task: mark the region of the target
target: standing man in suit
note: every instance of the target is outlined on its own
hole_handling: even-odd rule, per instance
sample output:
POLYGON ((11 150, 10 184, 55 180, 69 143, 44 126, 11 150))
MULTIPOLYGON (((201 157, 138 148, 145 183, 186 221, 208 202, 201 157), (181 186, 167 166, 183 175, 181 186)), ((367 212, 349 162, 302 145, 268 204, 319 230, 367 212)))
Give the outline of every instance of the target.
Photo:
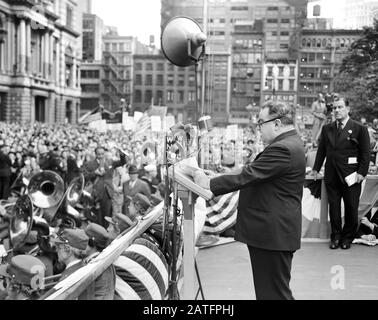
POLYGON ((109 156, 106 155, 104 147, 97 147, 95 151, 96 159, 85 164, 83 169, 83 173, 86 181, 91 181, 93 184, 93 195, 96 203, 99 203, 100 208, 99 210, 97 223, 105 227, 106 227, 107 223, 104 218, 107 216, 112 217, 112 200, 114 193, 114 188, 113 179, 114 169, 123 165, 126 164, 126 158, 124 154, 120 152, 120 161, 112 161, 109 156))
POLYGON ((3 144, 0 148, 0 199, 3 199, 7 200, 9 195, 10 182, 11 172, 11 160, 8 154, 9 154, 9 146, 3 144))
POLYGON ((367 128, 361 124, 349 118, 349 113, 350 109, 348 101, 343 95, 334 95, 333 110, 336 121, 324 126, 321 133, 319 145, 312 173, 315 181, 326 157, 324 178, 327 190, 329 205, 329 211, 331 226, 331 238, 330 249, 336 249, 340 246, 343 249, 349 249, 357 231, 358 223, 358 213, 359 199, 361 192, 361 184, 368 172, 370 155, 370 140, 367 128), (345 222, 343 227, 342 225, 341 212, 341 198, 344 202, 345 214, 345 222), (355 184, 348 185, 345 178, 353 173, 355 174, 355 184))
POLYGON ((124 183, 123 186, 124 201, 123 206, 122 212, 127 215, 128 208, 130 196, 132 198, 138 193, 140 193, 150 198, 151 194, 150 188, 147 183, 139 178, 138 177, 139 172, 136 166, 134 165, 130 165, 128 172, 129 172, 130 180, 124 183))
POLYGON ((240 190, 237 220, 234 239, 247 244, 250 256, 256 296, 257 300, 294 300, 289 284, 291 277, 291 266, 294 252, 300 248, 301 230, 301 205, 305 173, 305 154, 303 143, 294 127, 295 115, 295 109, 284 102, 278 101, 268 101, 262 106, 259 116, 258 124, 263 142, 267 145, 264 151, 258 155, 254 161, 241 168, 220 176, 210 178, 200 168, 194 175, 194 181, 202 187, 210 190, 216 196, 240 190))

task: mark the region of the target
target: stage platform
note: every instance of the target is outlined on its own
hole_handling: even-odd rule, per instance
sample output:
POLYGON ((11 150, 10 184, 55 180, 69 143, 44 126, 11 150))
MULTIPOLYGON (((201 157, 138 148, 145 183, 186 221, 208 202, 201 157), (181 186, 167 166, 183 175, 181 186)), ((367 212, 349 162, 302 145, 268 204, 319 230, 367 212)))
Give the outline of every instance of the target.
MULTIPOLYGON (((302 241, 302 248, 294 254, 291 287, 296 300, 378 300, 378 278, 377 274, 378 252, 378 246, 372 247, 354 244, 351 249, 347 250, 338 249, 333 251, 328 248, 328 241, 307 241, 302 241), (344 289, 333 290, 331 283, 341 283, 331 279, 336 275, 340 276, 343 271, 345 276, 344 289)), ((200 249, 197 255, 197 261, 205 298, 207 300, 254 300, 255 296, 248 251, 245 245, 238 242, 230 242, 223 244, 200 249)))

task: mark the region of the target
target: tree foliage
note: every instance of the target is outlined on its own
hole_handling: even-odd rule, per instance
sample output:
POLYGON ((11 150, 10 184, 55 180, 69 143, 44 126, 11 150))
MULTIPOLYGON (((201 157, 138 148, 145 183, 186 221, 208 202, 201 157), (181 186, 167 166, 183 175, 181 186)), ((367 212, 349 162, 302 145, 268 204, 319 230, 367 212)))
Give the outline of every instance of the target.
POLYGON ((369 122, 374 118, 378 118, 378 20, 375 19, 373 27, 364 27, 361 37, 352 43, 348 54, 343 60, 341 65, 339 74, 335 78, 334 83, 335 91, 346 94, 350 101, 351 109, 353 117, 359 119, 364 116, 369 122))

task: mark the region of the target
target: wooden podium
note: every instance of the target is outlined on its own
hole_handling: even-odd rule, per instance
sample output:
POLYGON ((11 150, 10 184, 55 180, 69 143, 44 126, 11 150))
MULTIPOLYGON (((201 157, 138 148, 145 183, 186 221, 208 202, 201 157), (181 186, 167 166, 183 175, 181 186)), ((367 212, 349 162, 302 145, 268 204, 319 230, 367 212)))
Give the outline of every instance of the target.
POLYGON ((206 200, 210 200, 213 196, 211 192, 202 188, 195 184, 191 178, 181 172, 179 168, 171 169, 168 172, 169 177, 175 182, 178 193, 178 196, 182 202, 184 213, 183 229, 184 231, 184 254, 183 258, 184 274, 184 282, 183 300, 193 300, 195 297, 195 285, 196 281, 195 264, 195 245, 196 237, 195 239, 194 218, 195 211, 194 209, 196 200, 199 195, 206 200))

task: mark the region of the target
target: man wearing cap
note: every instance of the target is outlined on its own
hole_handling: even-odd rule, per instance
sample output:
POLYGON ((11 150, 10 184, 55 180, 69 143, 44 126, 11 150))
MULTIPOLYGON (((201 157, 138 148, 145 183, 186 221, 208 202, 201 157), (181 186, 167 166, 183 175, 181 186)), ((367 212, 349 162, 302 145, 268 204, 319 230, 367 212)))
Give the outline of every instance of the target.
POLYGON ((106 221, 110 224, 109 225, 107 229, 108 234, 111 241, 118 237, 119 235, 131 226, 136 223, 137 223, 137 219, 133 222, 130 218, 125 215, 121 213, 115 215, 111 218, 109 217, 105 217, 106 221))
POLYGON ((147 212, 151 205, 149 199, 144 195, 140 193, 137 193, 133 198, 129 197, 130 199, 128 209, 128 216, 131 220, 135 220, 137 216, 144 216, 147 212))
POLYGON ((149 187, 147 183, 138 178, 138 170, 136 166, 134 165, 130 165, 129 170, 129 172, 130 180, 124 183, 123 185, 124 201, 122 213, 127 214, 127 210, 129 202, 129 197, 133 197, 138 193, 139 193, 143 194, 149 198, 151 194, 150 188, 149 187))
MULTIPOLYGON (((115 280, 116 278, 114 266, 110 265, 96 280, 91 283, 87 288, 78 298, 80 300, 114 300, 115 284, 115 280)), ((106 248, 110 239, 108 232, 105 228, 95 223, 91 223, 86 227, 85 232, 89 239, 87 248, 85 251, 86 258, 84 262, 89 263, 99 255, 102 250, 106 248)))
POLYGON ((9 264, 0 265, 0 277, 5 281, 1 281, 0 290, 7 290, 7 295, 6 300, 37 300, 41 293, 42 293, 45 275, 45 265, 36 257, 29 255, 18 255, 11 258, 9 264))
POLYGON ((157 189, 157 185, 159 184, 159 180, 157 178, 157 169, 156 165, 150 164, 144 167, 145 173, 141 178, 141 180, 145 181, 148 185, 150 189, 151 194, 153 194, 155 193, 157 189))
POLYGON ((56 247, 59 261, 63 262, 67 266, 62 273, 60 280, 62 280, 67 277, 74 272, 84 266, 84 260, 83 262, 84 252, 87 248, 89 239, 84 230, 80 229, 65 229, 57 236, 59 237, 51 239, 51 241, 56 247))

